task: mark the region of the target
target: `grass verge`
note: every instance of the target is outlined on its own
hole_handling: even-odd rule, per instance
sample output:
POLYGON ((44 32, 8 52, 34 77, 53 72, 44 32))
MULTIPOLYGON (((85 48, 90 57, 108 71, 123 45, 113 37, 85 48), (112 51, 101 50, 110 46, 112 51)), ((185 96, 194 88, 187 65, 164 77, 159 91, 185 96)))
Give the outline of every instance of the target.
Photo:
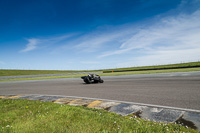
MULTIPOLYGON (((177 69, 161 70, 155 70, 141 71, 137 71, 121 72, 105 73, 98 74, 101 76, 110 76, 125 75, 143 74, 147 74, 160 73, 165 73, 180 72, 198 71, 200 71, 200 68, 185 68, 181 69, 177 69)), ((83 74, 79 75, 73 75, 57 76, 41 77, 28 78, 24 78, 10 79, 0 79, 0 81, 13 81, 28 80, 33 80, 48 79, 64 78, 75 78, 83 76, 87 75, 86 74, 83 74)))
POLYGON ((189 63, 184 63, 176 64, 166 65, 150 66, 137 67, 123 68, 112 69, 96 70, 90 70, 74 71, 69 71, 71 70, 66 71, 50 70, 8 70, 0 69, 0 76, 11 76, 28 75, 36 75, 51 74, 55 74, 72 73, 89 72, 101 71, 106 72, 118 71, 129 70, 137 70, 144 69, 142 70, 149 69, 166 68, 172 67, 170 68, 175 68, 175 69, 179 67, 189 67, 194 66, 192 67, 199 66, 200 66, 200 62, 191 62, 189 63))
POLYGON ((13 76, 28 75, 36 75, 51 74, 56 74, 71 73, 75 73, 88 72, 92 72, 90 71, 94 72, 98 70, 84 71, 67 71, 51 70, 6 70, 0 69, 0 76, 13 76))
POLYGON ((146 74, 161 73, 166 73, 181 72, 185 72, 196 71, 200 71, 200 67, 198 68, 189 68, 177 69, 173 69, 159 70, 154 70, 140 71, 135 71, 121 72, 106 73, 104 73, 100 75, 107 76, 112 76, 123 75, 127 75, 142 74, 146 74))
POLYGON ((50 102, 32 101, 24 100, 17 99, 19 100, 7 99, 0 99, 0 133, 15 132, 19 133, 30 132, 36 133, 41 132, 66 132, 70 133, 79 132, 83 133, 98 132, 106 133, 111 132, 150 132, 176 132, 174 133, 187 132, 195 133, 199 131, 187 128, 177 124, 172 124, 158 123, 140 119, 136 118, 132 115, 128 116, 123 116, 112 113, 102 110, 93 109, 80 106, 74 107, 76 106, 63 105, 57 104, 50 102))
POLYGON ((200 66, 200 62, 192 62, 188 63, 182 63, 176 64, 162 65, 150 66, 136 67, 123 68, 111 69, 107 69, 102 71, 105 72, 109 72, 116 71, 120 71, 135 70, 142 70, 145 71, 143 70, 153 69, 151 70, 156 69, 154 70, 159 69, 163 69, 172 68, 176 69, 184 67, 194 67, 198 66, 198 67, 200 66))

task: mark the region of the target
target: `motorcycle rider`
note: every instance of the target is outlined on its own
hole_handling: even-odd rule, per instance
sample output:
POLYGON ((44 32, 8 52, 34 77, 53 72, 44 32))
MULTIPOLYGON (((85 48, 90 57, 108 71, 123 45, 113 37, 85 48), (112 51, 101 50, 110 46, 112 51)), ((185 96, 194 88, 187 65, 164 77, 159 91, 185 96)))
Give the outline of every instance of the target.
POLYGON ((88 74, 89 79, 92 80, 90 79, 94 78, 94 75, 92 74, 88 74))

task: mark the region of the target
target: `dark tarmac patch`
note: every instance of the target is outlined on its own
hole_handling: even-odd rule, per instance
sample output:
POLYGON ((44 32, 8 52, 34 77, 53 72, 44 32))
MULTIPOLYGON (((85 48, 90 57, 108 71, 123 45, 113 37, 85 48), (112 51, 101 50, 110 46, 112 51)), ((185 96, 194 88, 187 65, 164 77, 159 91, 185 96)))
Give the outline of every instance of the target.
POLYGON ((143 108, 147 108, 146 107, 134 105, 130 104, 122 103, 115 106, 112 106, 109 111, 112 112, 114 112, 118 114, 124 115, 133 114, 139 111, 143 110, 143 108))
POLYGON ((173 123, 183 115, 184 111, 181 111, 169 109, 157 108, 152 108, 148 107, 143 110, 142 111, 141 115, 140 115, 142 119, 150 119, 148 120, 152 121, 167 123, 173 123))

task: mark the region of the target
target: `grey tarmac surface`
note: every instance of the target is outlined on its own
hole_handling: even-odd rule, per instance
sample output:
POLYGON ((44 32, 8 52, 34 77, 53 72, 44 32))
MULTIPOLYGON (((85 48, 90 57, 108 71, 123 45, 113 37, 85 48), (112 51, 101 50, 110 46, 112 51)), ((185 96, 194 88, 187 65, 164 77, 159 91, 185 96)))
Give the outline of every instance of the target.
POLYGON ((191 72, 187 73, 179 73, 157 74, 147 74, 137 75, 121 76, 117 76, 101 77, 106 81, 102 84, 84 84, 81 78, 65 79, 38 80, 22 81, 0 82, 0 95, 13 94, 32 94, 55 95, 59 95, 74 96, 94 98, 115 100, 131 102, 138 103, 158 105, 189 109, 200 110, 200 72, 191 72))

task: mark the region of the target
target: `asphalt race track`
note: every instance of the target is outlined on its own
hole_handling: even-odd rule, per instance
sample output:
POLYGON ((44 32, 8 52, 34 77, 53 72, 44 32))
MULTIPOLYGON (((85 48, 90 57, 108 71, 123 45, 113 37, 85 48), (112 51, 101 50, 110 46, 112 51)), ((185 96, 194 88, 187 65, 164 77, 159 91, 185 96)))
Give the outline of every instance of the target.
POLYGON ((170 74, 148 74, 144 75, 124 76, 103 77, 105 82, 102 84, 84 84, 81 78, 67 79, 56 79, 46 80, 20 81, 4 82, 0 82, 0 95, 13 94, 34 94, 57 95, 74 96, 95 98, 116 100, 148 104, 176 107, 181 108, 200 110, 200 76, 199 72, 194 72, 193 74, 189 74, 185 73, 181 74, 180 73, 172 75, 170 74))

